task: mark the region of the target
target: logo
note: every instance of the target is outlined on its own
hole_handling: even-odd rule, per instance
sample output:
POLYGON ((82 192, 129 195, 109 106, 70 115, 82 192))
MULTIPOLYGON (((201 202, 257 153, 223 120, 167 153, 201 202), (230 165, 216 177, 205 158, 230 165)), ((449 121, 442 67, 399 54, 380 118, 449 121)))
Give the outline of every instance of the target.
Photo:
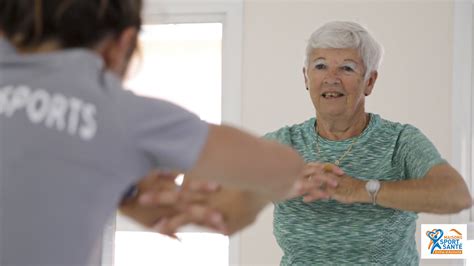
POLYGON ((453 259, 466 258, 466 246, 465 248, 467 237, 466 233, 468 227, 464 224, 421 224, 421 258, 430 259, 453 259))

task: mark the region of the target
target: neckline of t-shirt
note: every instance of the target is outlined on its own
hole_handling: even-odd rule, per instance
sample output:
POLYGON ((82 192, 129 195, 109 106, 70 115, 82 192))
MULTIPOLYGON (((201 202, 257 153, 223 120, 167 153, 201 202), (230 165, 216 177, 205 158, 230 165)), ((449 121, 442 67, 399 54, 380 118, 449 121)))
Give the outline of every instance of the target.
POLYGON ((312 118, 307 125, 307 129, 314 143, 318 139, 320 145, 329 145, 333 147, 340 147, 342 148, 353 143, 354 139, 358 143, 363 142, 368 136, 374 127, 378 124, 379 116, 373 113, 369 113, 369 122, 367 126, 360 135, 352 137, 347 139, 341 140, 331 140, 323 137, 318 134, 314 129, 317 122, 317 118, 315 117, 312 118))

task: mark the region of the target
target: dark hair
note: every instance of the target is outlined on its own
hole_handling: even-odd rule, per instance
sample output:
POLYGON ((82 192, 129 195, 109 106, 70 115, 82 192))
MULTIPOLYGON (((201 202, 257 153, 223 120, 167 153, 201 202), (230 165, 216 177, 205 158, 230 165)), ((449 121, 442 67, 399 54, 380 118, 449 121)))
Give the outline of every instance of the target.
POLYGON ((80 47, 91 47, 107 36, 115 36, 128 27, 135 27, 140 30, 141 22, 141 16, 142 0, 0 0, 0 28, 6 37, 14 44, 21 47, 31 47, 50 40, 58 41, 63 48, 80 47))

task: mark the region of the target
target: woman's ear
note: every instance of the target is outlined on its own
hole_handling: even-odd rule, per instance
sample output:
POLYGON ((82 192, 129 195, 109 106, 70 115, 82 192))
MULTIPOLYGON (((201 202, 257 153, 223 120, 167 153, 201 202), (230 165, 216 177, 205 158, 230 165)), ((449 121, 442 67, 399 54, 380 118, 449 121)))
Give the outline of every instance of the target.
POLYGON ((376 71, 372 71, 370 75, 366 82, 366 87, 364 91, 364 95, 367 96, 369 96, 371 94, 378 76, 378 72, 376 71))
POLYGON ((307 92, 309 90, 308 79, 306 71, 306 68, 304 67, 303 66, 302 71, 304 76, 304 80, 307 92))
POLYGON ((137 29, 133 27, 128 27, 117 36, 115 37, 108 37, 100 44, 96 50, 101 54, 104 60, 105 64, 108 69, 121 77, 124 77, 129 63, 137 44, 137 29))

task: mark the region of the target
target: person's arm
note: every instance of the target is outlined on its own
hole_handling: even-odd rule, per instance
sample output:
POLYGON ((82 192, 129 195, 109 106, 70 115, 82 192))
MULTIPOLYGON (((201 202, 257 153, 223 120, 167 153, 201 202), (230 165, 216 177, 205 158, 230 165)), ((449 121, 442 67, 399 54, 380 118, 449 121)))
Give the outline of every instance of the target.
MULTIPOLYGON (((142 169, 146 167, 161 169, 170 169, 176 172, 185 172, 186 179, 214 181, 227 188, 245 190, 260 196, 268 202, 286 199, 291 191, 294 183, 303 170, 304 162, 301 156, 291 148, 279 143, 258 138, 236 128, 209 124, 203 121, 193 114, 171 103, 132 95, 128 92, 124 92, 117 100, 121 111, 119 115, 124 131, 124 135, 131 140, 130 151, 135 151, 137 162, 142 169), (136 107, 130 111, 130 106, 136 107)), ((135 219, 141 219, 138 214, 135 219)), ((156 206, 160 205, 159 200, 156 206)))
POLYGON ((275 142, 257 138, 237 129, 227 126, 220 126, 210 125, 207 141, 202 151, 196 164, 190 171, 186 173, 186 178, 191 179, 202 179, 213 180, 227 186, 243 190, 247 190, 264 195, 270 200, 279 200, 287 198, 296 180, 301 174, 304 166, 304 162, 297 152, 291 148, 275 142))
POLYGON ((302 173, 304 166, 302 158, 292 149, 276 142, 257 138, 229 126, 218 126, 210 125, 207 140, 194 167, 185 174, 186 183, 191 185, 191 181, 211 180, 219 183, 226 188, 216 193, 199 193, 205 201, 196 201, 196 192, 193 199, 187 199, 189 194, 189 185, 184 185, 184 189, 179 192, 167 192, 159 188, 162 182, 158 174, 153 182, 145 181, 140 181, 138 197, 120 207, 123 213, 145 225, 165 234, 172 234, 180 226, 191 223, 198 224, 216 229, 215 225, 206 213, 213 212, 224 215, 226 229, 224 233, 231 234, 252 223, 262 208, 270 202, 288 198, 293 192, 294 183, 302 173), (175 212, 172 213, 163 209, 164 205, 175 212), (175 208, 180 205, 185 207, 175 208), (147 198, 146 203, 142 200, 147 198), (194 210, 189 207, 193 206, 194 210))
POLYGON ((222 185, 266 194, 271 200, 284 199, 303 168, 304 162, 301 156, 291 148, 275 141, 264 140, 231 126, 210 124, 203 121, 194 114, 171 103, 132 95, 124 91, 117 100, 120 111, 119 115, 124 132, 124 136, 132 140, 130 149, 136 152, 140 165, 160 169, 170 169, 176 172, 184 172, 189 179, 203 179, 216 181, 222 185), (130 106, 135 107, 130 110, 130 106))
MULTIPOLYGON (((221 233, 227 235, 231 235, 253 223, 262 209, 269 203, 268 199, 256 193, 234 189, 228 189, 224 188, 214 193, 209 193, 202 205, 222 215, 222 226, 217 227, 217 230, 221 233)), ((198 216, 191 213, 182 213, 171 218, 160 224, 158 232, 168 235, 172 235, 182 226, 191 223, 198 224, 216 230, 216 227, 213 228, 209 226, 209 222, 205 223, 197 223, 192 220, 192 217, 198 216)), ((209 221, 210 219, 203 214, 201 221, 209 221)), ((138 206, 138 208, 142 208, 144 206, 138 206)))
POLYGON ((153 172, 137 184, 137 195, 124 199, 120 207, 121 213, 133 219, 143 225, 163 234, 174 236, 179 227, 188 224, 197 224, 217 231, 223 234, 231 235, 254 222, 258 214, 269 202, 267 198, 256 193, 232 189, 219 188, 216 184, 202 181, 192 181, 186 180, 180 189, 176 189, 173 179, 176 175, 170 175, 163 173, 153 172))
MULTIPOLYGON (((472 206, 472 198, 466 185, 462 177, 448 163, 444 163, 433 166, 423 178, 405 180, 397 181, 381 181, 381 186, 376 197, 376 204, 384 207, 416 212, 422 212, 444 214, 459 212, 472 206)), ((372 203, 372 200, 365 188, 366 181, 354 178, 347 175, 337 176, 328 171, 327 175, 338 180, 337 188, 325 187, 331 198, 344 203, 372 203)), ((320 190, 320 181, 316 180, 307 180, 304 184, 301 190, 303 193, 320 190)))
MULTIPOLYGON (((464 181, 457 171, 448 164, 445 163, 432 167, 429 171, 423 178, 399 181, 387 182, 381 182, 381 187, 376 198, 376 203, 381 206, 409 211, 444 214, 455 213, 459 212, 472 206, 472 198, 464 181)), ((365 182, 358 182, 358 193, 354 198, 355 202, 372 202, 365 188, 365 182)))

